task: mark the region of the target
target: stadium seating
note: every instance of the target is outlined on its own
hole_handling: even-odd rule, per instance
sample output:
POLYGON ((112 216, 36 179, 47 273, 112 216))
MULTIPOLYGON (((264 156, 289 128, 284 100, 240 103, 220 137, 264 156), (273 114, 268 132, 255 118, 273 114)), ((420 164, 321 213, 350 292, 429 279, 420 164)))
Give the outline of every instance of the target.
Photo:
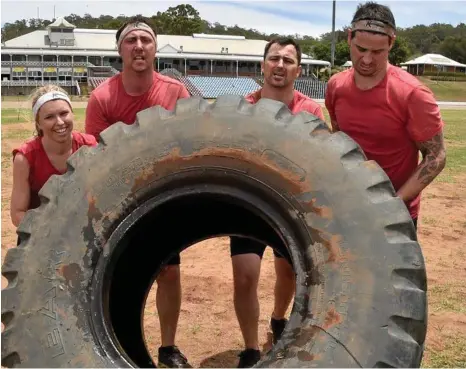
POLYGON ((216 98, 220 95, 229 94, 245 95, 260 88, 253 78, 243 77, 221 77, 199 76, 189 76, 185 78, 200 92, 202 97, 211 99, 216 98))
POLYGON ((96 88, 103 82, 110 77, 88 77, 88 83, 92 89, 94 89, 96 88))
MULTIPOLYGON (((297 79, 296 79, 294 87, 296 90, 313 99, 325 99, 325 94, 327 83, 316 79, 312 77, 302 77, 297 79)), ((258 77, 254 79, 259 83, 257 84, 263 85, 263 77, 258 77)))
POLYGON ((184 84, 191 96, 202 96, 202 93, 196 88, 194 84, 181 74, 177 69, 171 68, 167 68, 160 71, 160 74, 165 75, 172 78, 177 80, 184 84))
POLYGON ((314 99, 325 99, 325 94, 327 83, 317 80, 310 78, 298 78, 295 82, 295 89, 307 96, 314 99))

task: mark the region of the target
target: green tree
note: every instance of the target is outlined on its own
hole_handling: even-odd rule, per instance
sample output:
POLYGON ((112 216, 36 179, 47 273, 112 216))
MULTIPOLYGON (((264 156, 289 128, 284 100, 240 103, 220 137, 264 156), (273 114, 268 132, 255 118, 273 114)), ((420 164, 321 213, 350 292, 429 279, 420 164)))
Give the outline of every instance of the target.
POLYGON ((202 19, 201 19, 197 10, 192 6, 188 4, 181 4, 175 7, 170 7, 164 12, 158 12, 155 18, 153 18, 158 33, 161 33, 175 35, 189 35, 202 32, 204 24, 202 19))
POLYGON ((389 56, 389 60, 391 64, 400 66, 400 63, 407 62, 410 55, 410 52, 407 40, 403 37, 401 36, 397 36, 395 40, 395 42, 390 52, 389 56))
POLYGON ((330 42, 320 42, 314 46, 312 50, 312 55, 315 59, 329 61, 331 60, 331 46, 330 42))
POLYGON ((466 64, 466 37, 460 37, 448 36, 439 46, 439 52, 443 55, 460 63, 466 64))
POLYGON ((340 66, 344 64, 347 60, 350 60, 350 54, 349 45, 347 41, 348 40, 342 40, 336 44, 335 51, 335 66, 340 66))

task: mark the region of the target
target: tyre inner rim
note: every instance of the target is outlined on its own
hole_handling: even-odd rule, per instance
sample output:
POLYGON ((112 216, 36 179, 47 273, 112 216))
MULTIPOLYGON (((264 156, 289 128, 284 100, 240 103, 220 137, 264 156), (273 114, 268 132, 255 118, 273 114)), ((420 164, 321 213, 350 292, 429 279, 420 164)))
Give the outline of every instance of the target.
MULTIPOLYGON (((266 244, 282 254, 286 253, 293 261, 295 272, 299 275, 301 271, 302 257, 296 250, 303 249, 297 236, 299 232, 293 228, 291 217, 286 209, 265 196, 258 196, 252 192, 224 185, 197 184, 164 192, 149 199, 127 216, 110 236, 98 261, 94 273, 89 298, 91 302, 91 325, 96 340, 100 345, 101 353, 119 367, 156 367, 145 343, 143 322, 145 302, 152 285, 161 269, 172 256, 194 244, 213 237, 236 235, 253 238, 266 244)), ((292 314, 297 313, 293 307, 292 314)), ((214 254, 211 262, 215 262, 214 254)))

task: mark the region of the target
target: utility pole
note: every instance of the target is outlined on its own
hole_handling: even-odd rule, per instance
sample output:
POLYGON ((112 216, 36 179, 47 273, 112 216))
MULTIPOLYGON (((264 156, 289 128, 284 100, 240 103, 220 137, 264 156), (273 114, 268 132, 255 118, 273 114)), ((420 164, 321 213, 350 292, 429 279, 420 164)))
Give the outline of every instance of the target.
POLYGON ((335 22, 336 4, 336 0, 333 0, 333 4, 332 21, 332 33, 331 52, 331 65, 332 69, 334 67, 335 51, 336 43, 335 26, 335 22))

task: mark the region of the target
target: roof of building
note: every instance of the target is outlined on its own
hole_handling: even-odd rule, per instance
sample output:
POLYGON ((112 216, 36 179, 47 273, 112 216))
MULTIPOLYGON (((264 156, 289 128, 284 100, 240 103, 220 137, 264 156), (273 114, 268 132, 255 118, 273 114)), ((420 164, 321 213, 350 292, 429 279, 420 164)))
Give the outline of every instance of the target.
POLYGON ((46 27, 47 29, 55 27, 56 28, 76 28, 74 25, 69 22, 63 17, 58 17, 54 22, 50 24, 46 27))
MULTIPOLYGON (((191 58, 199 54, 223 57, 227 60, 240 58, 246 60, 261 58, 267 41, 265 40, 247 39, 242 36, 195 34, 191 36, 165 35, 161 34, 157 36, 157 52, 160 57, 176 54, 181 58, 185 56, 191 58)), ((27 53, 36 54, 90 55, 117 56, 117 51, 115 35, 117 30, 86 29, 74 28, 73 32, 75 41, 73 46, 50 46, 45 44, 45 36, 49 34, 49 30, 38 30, 15 38, 5 42, 2 48, 2 54, 23 54, 27 53)), ((326 61, 315 60, 308 55, 302 54, 303 64, 331 64, 326 61)), ((64 20, 57 19, 54 23, 59 24, 65 22, 67 28, 69 23, 64 20)))
POLYGON ((426 54, 424 55, 409 61, 405 63, 401 63, 401 65, 417 65, 421 64, 421 65, 425 64, 432 65, 451 66, 458 67, 466 67, 466 64, 462 64, 458 62, 439 54, 426 54))

